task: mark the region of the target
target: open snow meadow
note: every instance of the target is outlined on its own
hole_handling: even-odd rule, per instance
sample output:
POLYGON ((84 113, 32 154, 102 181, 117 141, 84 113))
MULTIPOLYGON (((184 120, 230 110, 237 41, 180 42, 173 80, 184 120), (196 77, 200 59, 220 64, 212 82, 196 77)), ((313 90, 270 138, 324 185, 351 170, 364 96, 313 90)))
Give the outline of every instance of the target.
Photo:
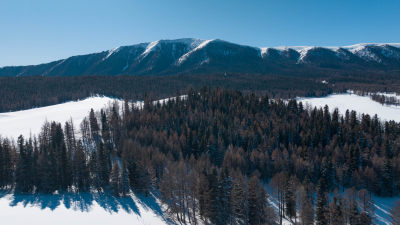
POLYGON ((339 113, 344 114, 347 110, 351 111, 352 110, 357 111, 358 114, 369 114, 372 118, 376 113, 380 119, 388 121, 393 120, 400 123, 400 106, 388 105, 381 104, 377 102, 372 100, 369 96, 360 96, 355 94, 349 93, 345 93, 343 94, 334 94, 324 97, 302 98, 297 98, 298 101, 300 101, 307 106, 320 108, 328 105, 331 112, 338 107, 339 113))

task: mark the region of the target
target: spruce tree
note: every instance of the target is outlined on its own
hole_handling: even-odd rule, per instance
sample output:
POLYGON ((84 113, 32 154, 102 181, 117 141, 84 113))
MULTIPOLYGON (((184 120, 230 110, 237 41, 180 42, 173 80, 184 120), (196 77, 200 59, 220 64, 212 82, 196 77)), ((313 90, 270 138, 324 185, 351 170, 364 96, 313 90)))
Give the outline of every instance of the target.
POLYGON ((319 225, 328 225, 329 221, 328 217, 328 200, 326 190, 327 190, 325 178, 321 177, 318 183, 317 190, 317 196, 316 215, 316 224, 319 225))
POLYGON ((113 195, 118 196, 119 196, 120 192, 120 170, 118 164, 119 163, 114 163, 112 168, 111 175, 111 180, 110 182, 113 195))
POLYGON ((244 176, 239 172, 235 172, 234 174, 231 195, 230 200, 231 198, 232 218, 232 223, 237 224, 246 224, 248 219, 248 199, 247 183, 244 176))
POLYGON ((261 224, 262 216, 262 209, 265 203, 263 197, 262 199, 259 185, 259 181, 258 177, 253 175, 250 179, 248 183, 248 206, 249 224, 252 225, 261 224))
POLYGON ((125 163, 122 164, 121 181, 121 188, 120 193, 121 191, 122 196, 126 196, 130 191, 130 186, 128 172, 126 168, 125 163))

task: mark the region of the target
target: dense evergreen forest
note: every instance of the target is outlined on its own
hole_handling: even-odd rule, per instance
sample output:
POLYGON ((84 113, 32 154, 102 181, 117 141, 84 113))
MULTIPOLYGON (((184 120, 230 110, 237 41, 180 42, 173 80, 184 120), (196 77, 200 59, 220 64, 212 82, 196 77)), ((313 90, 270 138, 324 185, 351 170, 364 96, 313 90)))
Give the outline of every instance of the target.
POLYGON ((285 98, 297 96, 319 96, 326 95, 332 92, 332 88, 326 85, 323 85, 317 80, 309 78, 258 75, 234 74, 206 74, 202 75, 182 75, 160 76, 87 76, 65 77, 43 77, 39 76, 19 77, 0 77, 0 112, 19 110, 51 105, 73 100, 83 99, 93 95, 102 95, 119 98, 128 99, 141 100, 145 98, 150 98, 154 100, 174 96, 178 93, 182 93, 188 91, 188 87, 192 87, 198 89, 204 86, 217 87, 239 90, 245 92, 254 92, 259 94, 268 93, 269 96, 280 98, 285 98))
POLYGON ((19 137, 16 143, 6 139, 0 141, 0 187, 26 193, 49 193, 69 191, 77 192, 90 191, 109 191, 118 196, 124 196, 131 192, 158 195, 166 207, 167 212, 179 221, 196 224, 200 221, 215 224, 269 224, 282 223, 282 217, 303 224, 373 224, 372 193, 381 196, 393 196, 400 193, 400 124, 392 121, 382 123, 377 116, 361 115, 348 111, 341 115, 336 111, 330 113, 328 107, 309 109, 294 100, 285 101, 272 99, 266 95, 209 88, 189 89, 186 98, 177 98, 161 105, 146 99, 143 108, 136 108, 126 100, 122 107, 117 105, 99 112, 91 112, 79 126, 68 122, 64 124, 46 123, 37 137, 19 137), (278 214, 271 208, 271 197, 277 198, 278 214))
POLYGON ((338 75, 334 73, 326 73, 319 75, 310 75, 304 74, 280 76, 269 74, 220 74, 153 76, 91 76, 57 77, 30 76, 24 77, 0 77, 0 112, 13 111, 45 106, 86 98, 96 94, 124 99, 142 100, 146 98, 154 100, 178 95, 187 92, 189 88, 199 89, 204 86, 224 88, 232 90, 236 90, 246 93, 254 93, 260 96, 266 94, 271 98, 282 98, 286 99, 298 96, 307 97, 324 96, 334 92, 339 93, 350 89, 365 92, 395 92, 400 93, 398 74, 385 73, 385 74, 367 72, 361 74, 354 74, 338 75))

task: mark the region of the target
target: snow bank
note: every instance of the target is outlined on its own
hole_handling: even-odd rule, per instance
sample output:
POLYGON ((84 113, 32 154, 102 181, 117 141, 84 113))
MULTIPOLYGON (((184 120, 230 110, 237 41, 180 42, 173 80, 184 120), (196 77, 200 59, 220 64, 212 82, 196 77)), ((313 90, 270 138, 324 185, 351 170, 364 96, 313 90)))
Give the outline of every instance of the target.
POLYGON ((344 94, 335 94, 324 97, 308 98, 296 98, 304 104, 319 108, 328 105, 332 112, 336 107, 342 115, 345 113, 347 109, 356 111, 361 114, 369 114, 372 118, 376 113, 380 119, 386 121, 393 120, 400 123, 400 106, 395 106, 383 105, 379 103, 374 101, 368 96, 360 96, 349 93, 344 94))

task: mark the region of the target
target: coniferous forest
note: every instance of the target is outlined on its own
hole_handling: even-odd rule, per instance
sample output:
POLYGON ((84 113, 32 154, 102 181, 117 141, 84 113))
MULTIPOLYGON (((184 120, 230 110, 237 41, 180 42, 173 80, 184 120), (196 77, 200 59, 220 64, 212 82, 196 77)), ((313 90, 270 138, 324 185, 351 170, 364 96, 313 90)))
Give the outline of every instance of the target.
POLYGON ((166 207, 166 211, 178 221, 196 224, 202 222, 216 224, 269 224, 282 223, 283 218, 302 224, 373 224, 373 203, 371 195, 392 196, 399 194, 400 188, 400 124, 392 121, 382 123, 377 116, 359 115, 353 111, 331 113, 328 108, 308 108, 294 100, 283 101, 251 93, 209 88, 189 89, 187 97, 172 99, 163 105, 146 100, 142 108, 137 108, 127 100, 123 106, 116 104, 99 112, 92 111, 81 124, 47 122, 38 136, 28 137, 20 136, 15 142, 7 139, 0 140, 0 187, 22 193, 91 192, 110 192, 117 196, 125 196, 132 192, 158 196, 166 207), (271 198, 277 199, 277 213, 273 208, 271 198))

